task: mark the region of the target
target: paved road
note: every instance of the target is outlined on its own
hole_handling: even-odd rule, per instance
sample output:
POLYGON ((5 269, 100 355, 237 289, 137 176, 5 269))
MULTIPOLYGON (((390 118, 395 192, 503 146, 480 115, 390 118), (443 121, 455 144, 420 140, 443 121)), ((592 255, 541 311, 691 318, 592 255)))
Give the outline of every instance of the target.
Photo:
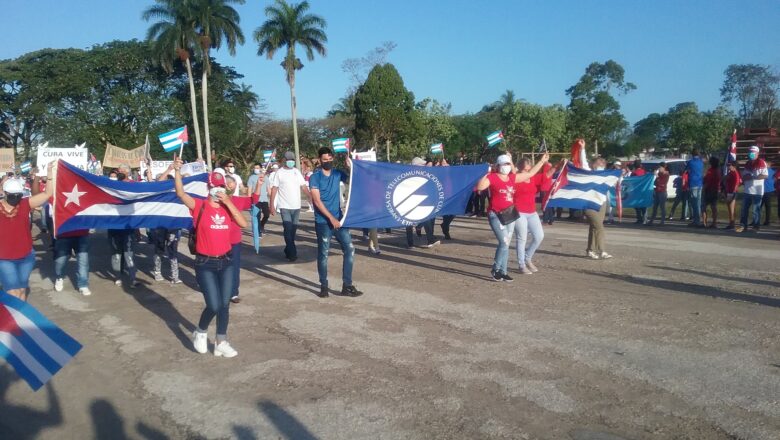
MULTIPOLYGON (((240 356, 230 360, 194 353, 188 339, 203 303, 196 289, 186 246, 182 243, 185 285, 170 286, 150 279, 150 245, 140 245, 141 286, 132 291, 114 286, 105 276, 108 260, 104 235, 93 236, 92 297, 80 297, 67 281, 65 292, 53 293, 48 255, 33 276, 31 303, 81 342, 85 348, 48 386, 33 394, 6 366, 0 366, 0 438, 75 438, 404 439, 547 438, 580 440, 674 438, 707 439, 780 439, 780 241, 776 230, 742 237, 671 227, 667 229, 608 228, 608 242, 615 259, 595 262, 582 257, 586 232, 584 224, 558 223, 551 228, 535 261, 542 271, 507 284, 487 280, 494 247, 492 235, 483 219, 457 219, 453 227, 454 240, 433 249, 406 250, 401 232, 382 237, 382 256, 369 256, 359 240, 355 277, 364 297, 318 299, 313 230, 307 213, 301 235, 300 259, 292 265, 283 260, 279 223, 271 223, 260 257, 245 246, 242 275, 242 303, 231 308, 230 337, 240 356)), ((340 253, 331 262, 331 286, 339 289, 340 253)))

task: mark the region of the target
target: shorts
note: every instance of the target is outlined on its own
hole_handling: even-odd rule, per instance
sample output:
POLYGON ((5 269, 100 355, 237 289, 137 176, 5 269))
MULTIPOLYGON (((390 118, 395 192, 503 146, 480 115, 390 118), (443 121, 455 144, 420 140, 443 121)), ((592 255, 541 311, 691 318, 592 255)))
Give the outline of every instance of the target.
POLYGON ((727 193, 725 199, 727 203, 729 203, 735 200, 736 194, 737 193, 727 193))
POLYGON ((718 191, 716 190, 705 190, 703 198, 703 205, 706 206, 717 204, 718 198, 718 191))
POLYGON ((20 259, 12 260, 0 260, 0 284, 4 290, 27 289, 30 275, 35 265, 35 255, 32 250, 27 256, 20 259))

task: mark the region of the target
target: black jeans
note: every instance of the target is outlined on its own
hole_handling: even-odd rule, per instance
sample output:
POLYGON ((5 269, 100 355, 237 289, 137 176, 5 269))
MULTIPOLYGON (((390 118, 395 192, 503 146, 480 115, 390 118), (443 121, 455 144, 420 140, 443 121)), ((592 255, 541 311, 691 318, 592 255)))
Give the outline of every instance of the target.
POLYGON ((450 228, 450 226, 455 217, 455 215, 446 215, 442 217, 442 222, 441 226, 442 232, 445 236, 449 236, 450 228))
POLYGON ((215 315, 217 319, 217 329, 216 334, 222 336, 226 335, 229 322, 229 308, 231 295, 234 290, 235 270, 232 259, 229 253, 221 258, 217 258, 200 255, 196 255, 194 265, 197 282, 203 294, 206 305, 201 315, 198 326, 199 330, 206 331, 215 315))
MULTIPOLYGON (((426 238, 429 245, 435 242, 435 238, 433 232, 433 223, 435 220, 435 218, 421 223, 417 226, 421 226, 425 231, 426 238)), ((407 245, 410 247, 414 246, 414 236, 413 234, 414 230, 414 226, 407 226, 406 231, 407 245)))
POLYGON ((270 214, 269 202, 258 202, 256 205, 259 210, 257 214, 258 220, 260 227, 260 232, 264 232, 264 228, 269 218, 270 214))
MULTIPOLYGON (((769 192, 764 194, 762 198, 762 204, 765 210, 765 217, 764 224, 768 225, 770 223, 771 215, 771 201, 775 196, 775 191, 769 192)), ((778 208, 780 213, 780 205, 778 208)))

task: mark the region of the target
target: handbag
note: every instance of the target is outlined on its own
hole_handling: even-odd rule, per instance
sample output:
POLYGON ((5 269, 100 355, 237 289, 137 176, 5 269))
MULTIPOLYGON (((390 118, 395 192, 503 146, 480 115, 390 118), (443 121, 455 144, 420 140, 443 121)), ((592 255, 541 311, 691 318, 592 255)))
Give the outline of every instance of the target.
POLYGON ((196 247, 197 241, 197 229, 203 212, 205 208, 206 201, 204 200, 203 204, 202 204, 195 222, 194 228, 190 230, 188 245, 189 252, 193 255, 197 255, 196 247))
POLYGON ((513 204, 512 206, 505 209, 496 213, 497 216, 502 225, 506 225, 512 223, 520 217, 519 213, 513 204))

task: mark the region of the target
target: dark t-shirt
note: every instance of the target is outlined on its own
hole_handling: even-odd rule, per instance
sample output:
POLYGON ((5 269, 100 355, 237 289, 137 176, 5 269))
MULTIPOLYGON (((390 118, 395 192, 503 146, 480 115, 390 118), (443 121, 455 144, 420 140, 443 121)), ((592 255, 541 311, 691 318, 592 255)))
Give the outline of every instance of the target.
MULTIPOLYGON (((329 176, 326 176, 321 169, 311 175, 309 182, 309 186, 311 190, 318 189, 320 194, 320 199, 330 214, 337 218, 341 218, 340 182, 348 182, 348 175, 340 170, 332 169, 329 176)), ((325 223, 329 223, 327 217, 321 213, 319 209, 315 206, 315 222, 320 224, 325 223)))

